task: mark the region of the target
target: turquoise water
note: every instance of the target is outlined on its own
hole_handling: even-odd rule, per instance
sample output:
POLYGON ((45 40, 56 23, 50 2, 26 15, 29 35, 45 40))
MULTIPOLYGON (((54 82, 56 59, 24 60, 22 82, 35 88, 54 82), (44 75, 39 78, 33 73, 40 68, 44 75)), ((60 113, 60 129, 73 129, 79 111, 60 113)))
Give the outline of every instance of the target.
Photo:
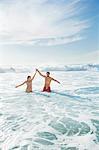
POLYGON ((43 83, 43 79, 37 75, 37 76, 33 82, 33 86, 34 92, 30 94, 25 93, 25 86, 21 87, 18 89, 14 88, 16 84, 24 80, 28 74, 26 73, 1 73, 0 76, 0 150, 99 150, 99 72, 86 71, 78 72, 80 71, 72 72, 63 72, 60 71, 56 72, 52 72, 53 76, 57 78, 57 79, 61 81, 61 86, 56 83, 52 83, 52 93, 42 93, 41 91, 43 83))

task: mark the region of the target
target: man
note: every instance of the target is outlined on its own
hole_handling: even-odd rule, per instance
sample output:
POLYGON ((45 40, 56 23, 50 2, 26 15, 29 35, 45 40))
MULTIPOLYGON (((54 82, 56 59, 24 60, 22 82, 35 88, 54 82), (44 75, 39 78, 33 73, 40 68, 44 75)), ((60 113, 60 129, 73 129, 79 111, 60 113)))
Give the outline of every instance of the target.
POLYGON ((51 88, 50 87, 51 81, 54 81, 60 84, 60 82, 55 79, 51 77, 50 76, 50 72, 47 72, 46 75, 43 75, 37 68, 36 70, 41 76, 45 78, 45 82, 43 90, 43 92, 51 92, 51 88))

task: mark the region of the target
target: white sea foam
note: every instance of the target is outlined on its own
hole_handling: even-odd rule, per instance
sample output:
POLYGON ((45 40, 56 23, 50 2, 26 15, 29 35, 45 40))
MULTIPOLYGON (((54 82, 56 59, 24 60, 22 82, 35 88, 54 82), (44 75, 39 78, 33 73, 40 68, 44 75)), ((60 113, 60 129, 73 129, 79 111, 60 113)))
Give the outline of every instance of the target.
MULTIPOLYGON (((30 70, 26 70, 25 69, 26 73, 17 73, 12 69, 14 73, 7 73, 0 74, 0 149, 3 150, 14 150, 12 149, 19 150, 98 150, 99 148, 99 87, 99 72, 94 70, 86 71, 57 71, 51 72, 52 76, 61 81, 61 86, 56 83, 52 82, 52 93, 41 93, 42 88, 43 80, 38 74, 33 82, 33 86, 34 92, 30 94, 25 93, 25 86, 18 88, 20 89, 14 89, 15 85, 22 82, 27 76, 27 72, 31 71, 31 67, 30 70)), ((50 68, 46 67, 45 71, 50 68)))
MULTIPOLYGON (((58 66, 60 65, 56 66, 50 66, 44 67, 46 66, 40 67, 39 68, 43 71, 99 71, 99 64, 86 64, 84 65, 62 65, 58 66)), ((5 67, 7 68, 3 67, 0 67, 0 73, 9 73, 9 72, 13 73, 11 72, 16 73, 20 73, 31 72, 32 71, 34 67, 5 67)))

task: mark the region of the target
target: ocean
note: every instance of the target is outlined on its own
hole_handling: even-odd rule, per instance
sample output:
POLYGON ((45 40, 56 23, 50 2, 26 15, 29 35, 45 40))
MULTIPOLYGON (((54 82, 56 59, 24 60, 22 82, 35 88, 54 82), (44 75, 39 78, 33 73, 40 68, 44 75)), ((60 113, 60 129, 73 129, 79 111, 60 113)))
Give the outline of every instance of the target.
POLYGON ((0 68, 0 150, 99 150, 99 64, 86 64, 84 65, 67 65, 55 67, 49 66, 40 68, 43 72, 50 71, 52 76, 61 82, 61 84, 54 83, 53 81, 51 85, 52 93, 46 93, 42 92, 43 85, 44 79, 37 74, 33 82, 33 93, 25 93, 25 86, 16 89, 15 86, 25 80, 27 76, 32 74, 32 68, 16 67, 0 68))

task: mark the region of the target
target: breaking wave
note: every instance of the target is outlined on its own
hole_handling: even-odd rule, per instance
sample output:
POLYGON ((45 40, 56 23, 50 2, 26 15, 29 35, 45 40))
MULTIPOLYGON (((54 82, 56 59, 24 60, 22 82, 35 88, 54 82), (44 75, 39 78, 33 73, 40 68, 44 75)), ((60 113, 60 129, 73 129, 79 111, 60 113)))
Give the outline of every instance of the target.
MULTIPOLYGON (((99 64, 87 64, 83 65, 70 65, 58 66, 54 66, 40 67, 38 68, 41 69, 43 71, 99 71, 99 64)), ((23 73, 30 72, 34 69, 30 67, 24 67, 26 68, 22 67, 10 67, 6 68, 0 67, 0 73, 23 73)))

